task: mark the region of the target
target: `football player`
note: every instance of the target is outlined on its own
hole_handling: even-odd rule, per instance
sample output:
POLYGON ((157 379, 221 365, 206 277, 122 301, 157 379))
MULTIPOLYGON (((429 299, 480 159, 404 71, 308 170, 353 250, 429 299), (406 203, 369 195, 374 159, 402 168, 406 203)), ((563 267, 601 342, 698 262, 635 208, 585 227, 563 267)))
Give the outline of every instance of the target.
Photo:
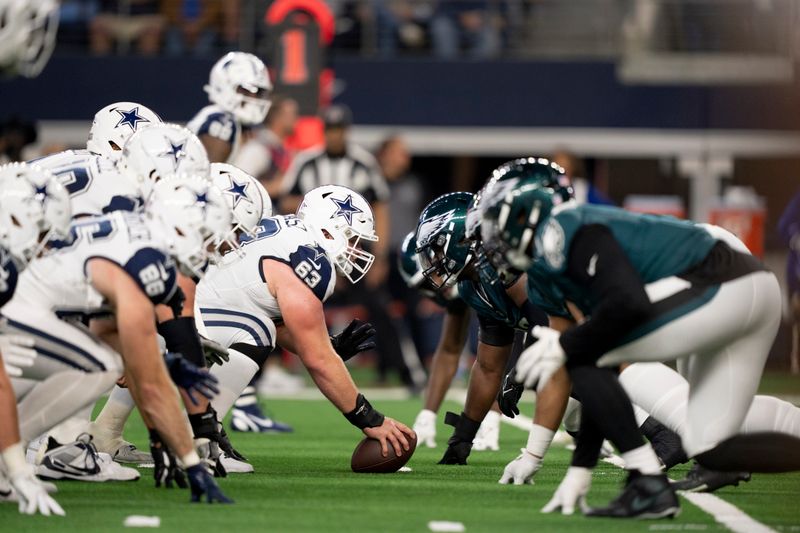
MULTIPOLYGON (((469 193, 451 193, 434 200, 421 214, 416 234, 418 256, 425 277, 432 286, 440 290, 457 285, 459 297, 477 312, 479 323, 478 357, 471 373, 466 406, 460 417, 452 414, 447 415, 446 422, 455 424, 455 429, 440 464, 465 464, 480 425, 498 394, 511 352, 515 329, 524 332, 533 324, 547 324, 548 318, 546 314, 528 302, 524 277, 514 277, 503 283, 498 282, 498 274, 482 257, 482 248, 479 240, 467 236, 467 213, 475 198, 469 193)), ((545 434, 548 445, 560 423, 569 393, 569 384, 563 372, 563 381, 554 381, 551 387, 540 395, 537 410, 536 424, 545 434)), ((466 327, 467 316, 462 319, 462 327, 466 327)))
MULTIPOLYGON (((0 306, 5 305, 14 295, 20 270, 39 252, 45 243, 43 236, 54 236, 53 225, 65 222, 63 210, 68 209, 68 203, 63 201, 66 194, 51 175, 40 169, 22 164, 0 166, 0 186, 4 192, 0 199, 0 306), (62 196, 62 202, 55 201, 45 209, 48 187, 52 194, 62 196)), ((64 515, 64 511, 57 502, 48 495, 48 487, 36 477, 34 468, 25 460, 25 445, 20 436, 15 394, 9 376, 20 377, 24 368, 33 366, 36 355, 31 338, 2 332, 0 336, 0 453, 4 467, 0 472, 0 501, 18 501, 20 512, 25 514, 64 515)))
POLYGON ((756 259, 711 236, 705 229, 675 219, 633 214, 614 208, 561 203, 550 188, 523 180, 488 200, 481 228, 485 241, 499 243, 501 256, 516 269, 525 270, 535 267, 589 318, 562 334, 544 327, 533 331, 539 340, 522 354, 515 374, 529 386, 545 386, 553 372, 566 366, 575 386, 580 386, 584 409, 581 435, 571 468, 546 510, 576 505, 586 495, 603 432, 623 451, 630 473, 624 493, 607 507, 588 511, 593 516, 666 516, 676 514, 679 504, 665 478, 657 473, 655 462, 637 434, 629 400, 607 368, 633 361, 662 361, 687 358, 689 389, 683 444, 688 455, 707 468, 736 471, 782 471, 800 468, 797 437, 772 431, 742 435, 739 431, 751 405, 780 317, 780 294, 776 279, 756 259), (649 505, 633 505, 638 501, 647 501, 649 505))
POLYGON ((230 349, 230 362, 211 369, 219 378, 222 391, 212 402, 220 416, 228 410, 276 342, 299 356, 319 388, 350 422, 368 436, 380 440, 384 457, 391 445, 398 454, 408 449, 407 436, 414 434, 408 427, 379 413, 355 387, 342 361, 365 347, 355 332, 359 327, 348 328, 348 334, 331 339, 326 329, 322 304, 333 292, 337 273, 355 284, 365 275, 374 260, 373 256, 360 247, 362 241, 376 241, 373 217, 368 203, 354 191, 341 186, 324 186, 313 190, 305 196, 296 216, 277 216, 262 220, 259 234, 241 248, 241 256, 228 256, 218 267, 212 268, 198 286, 199 327, 206 330, 211 338, 230 349))
POLYGON ((122 148, 129 137, 148 125, 162 123, 158 115, 144 105, 131 102, 116 102, 103 108, 96 113, 91 127, 86 150, 68 150, 37 159, 31 162, 54 173, 70 194, 73 218, 100 215, 119 210, 132 211, 143 208, 142 192, 138 183, 121 173, 117 165, 122 153, 122 148))
MULTIPOLYGON (((403 279, 409 288, 416 289, 424 296, 432 300, 446 310, 438 345, 433 356, 428 383, 424 396, 424 407, 417 415, 413 427, 420 442, 431 448, 436 447, 436 419, 438 411, 457 371, 462 352, 467 341, 469 324, 471 320, 470 308, 458 295, 457 286, 451 287, 441 293, 430 287, 420 268, 416 252, 416 241, 414 232, 409 232, 401 245, 398 256, 398 268, 403 279)), ((476 451, 491 450, 499 450, 500 417, 499 407, 493 406, 482 422, 474 440, 472 449, 476 451)))
MULTIPOLYGON (((207 262, 213 251, 219 247, 230 229, 231 214, 218 192, 203 178, 185 177, 180 186, 167 182, 156 188, 145 215, 120 212, 76 222, 70 227, 71 235, 57 251, 34 262, 21 277, 14 298, 2 309, 12 331, 34 337, 37 354, 34 365, 23 370, 23 377, 39 381, 19 405, 22 439, 30 440, 97 398, 117 380, 124 366, 126 382, 150 431, 151 451, 154 455, 156 484, 186 484, 178 465, 185 467, 194 500, 229 501, 214 483, 194 448, 156 340, 154 305, 169 301, 176 292, 177 268, 194 275, 207 262), (117 351, 73 318, 112 313, 117 325, 117 335, 106 339, 115 345, 117 351)), ((38 469, 39 474, 54 478, 70 477, 73 470, 95 470, 98 459, 89 440, 77 441, 71 462, 53 461, 48 451, 38 469)), ((173 380, 187 391, 209 395, 213 392, 213 379, 177 355, 170 353, 167 361, 173 380)))
POLYGON ((264 121, 270 106, 270 97, 272 86, 267 70, 263 62, 253 54, 242 52, 229 52, 215 63, 210 73, 209 82, 204 88, 209 97, 210 105, 205 106, 186 126, 197 135, 205 147, 212 162, 228 162, 233 160, 237 154, 241 144, 243 128, 259 125, 264 121))

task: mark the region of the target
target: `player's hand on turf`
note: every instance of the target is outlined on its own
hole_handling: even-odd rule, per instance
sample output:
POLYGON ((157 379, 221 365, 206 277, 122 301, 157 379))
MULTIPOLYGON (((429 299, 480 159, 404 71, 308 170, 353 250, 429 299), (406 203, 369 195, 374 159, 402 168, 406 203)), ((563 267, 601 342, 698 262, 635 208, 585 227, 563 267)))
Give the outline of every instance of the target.
POLYGON ((518 404, 524 389, 524 384, 517 382, 514 378, 515 370, 511 370, 504 378, 500 391, 498 392, 497 401, 501 412, 507 417, 512 418, 519 414, 518 404))
POLYGON ((524 448, 523 448, 520 455, 509 463, 505 468, 502 476, 499 481, 500 484, 512 484, 516 485, 533 484, 533 477, 541 467, 542 463, 542 459, 533 455, 524 448))
POLYGON ((539 339, 521 354, 516 366, 515 380, 522 383, 525 387, 530 388, 536 387, 537 390, 542 390, 555 372, 566 363, 566 355, 560 344, 560 333, 552 328, 537 326, 532 329, 532 334, 539 339))
POLYGON ((353 319, 345 329, 341 333, 330 337, 331 343, 337 354, 341 357, 343 361, 347 361, 359 353, 375 348, 376 344, 373 338, 376 331, 372 324, 358 319, 353 319))
POLYGON ((552 498, 542 509, 542 513, 550 513, 554 511, 561 510, 562 514, 567 515, 573 514, 577 504, 583 514, 589 509, 586 500, 586 495, 590 487, 591 481, 591 470, 584 468, 571 466, 552 498))
POLYGON ((19 504, 19 512, 25 514, 32 515, 38 512, 45 516, 55 515, 64 516, 65 512, 62 508, 47 492, 45 487, 42 483, 35 475, 33 468, 27 464, 23 471, 12 477, 9 480, 17 495, 19 504))
POLYGON ((413 425, 413 429, 417 436, 419 442, 423 443, 427 448, 435 448, 436 444, 435 440, 436 434, 436 413, 427 409, 423 409, 418 414, 413 425))
POLYGON ((196 405, 198 403, 194 393, 198 393, 208 399, 214 398, 219 392, 217 385, 218 379, 205 369, 200 368, 184 358, 179 354, 171 352, 167 352, 164 357, 165 362, 174 383, 179 387, 185 390, 192 402, 196 405))
POLYGON ((191 491, 191 502, 200 502, 205 499, 206 502, 210 504, 215 502, 222 503, 234 503, 234 501, 226 496, 221 490, 211 475, 202 463, 188 468, 187 475, 191 491))
POLYGON ((172 488, 173 483, 180 488, 187 488, 186 480, 182 469, 177 462, 174 456, 162 441, 156 431, 150 430, 150 449, 154 464, 154 476, 156 489, 163 485, 166 488, 172 488))
POLYGON ((11 377, 20 377, 23 373, 23 368, 31 367, 34 363, 38 353, 33 349, 34 345, 34 339, 25 335, 7 334, 0 334, 0 352, 7 374, 11 377))
POLYGON ((204 353, 207 365, 210 366, 213 364, 221 365, 229 361, 229 353, 227 349, 216 341, 207 338, 201 335, 199 335, 201 343, 204 353))
POLYGON ((368 427, 363 429, 364 434, 369 437, 381 441, 382 457, 387 457, 390 445, 394 450, 396 455, 399 456, 410 449, 409 438, 413 438, 414 432, 404 424, 386 416, 382 425, 370 428, 368 427))

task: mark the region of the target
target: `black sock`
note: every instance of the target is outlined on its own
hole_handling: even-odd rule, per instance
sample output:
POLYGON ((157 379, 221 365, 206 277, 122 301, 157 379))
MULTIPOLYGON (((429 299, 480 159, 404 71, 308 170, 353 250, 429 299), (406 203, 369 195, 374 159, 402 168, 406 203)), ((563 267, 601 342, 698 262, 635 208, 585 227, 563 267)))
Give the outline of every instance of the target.
POLYGON ((613 443, 620 453, 624 453, 644 445, 644 440, 636 423, 631 402, 619 383, 617 376, 612 370, 590 366, 579 366, 568 369, 573 384, 573 388, 581 399, 582 405, 582 417, 590 417, 602 434, 613 443))
POLYGON ((640 427, 641 432, 650 442, 656 454, 661 462, 667 470, 678 464, 684 463, 688 461, 688 457, 683 449, 680 436, 662 424, 652 417, 648 417, 640 427))

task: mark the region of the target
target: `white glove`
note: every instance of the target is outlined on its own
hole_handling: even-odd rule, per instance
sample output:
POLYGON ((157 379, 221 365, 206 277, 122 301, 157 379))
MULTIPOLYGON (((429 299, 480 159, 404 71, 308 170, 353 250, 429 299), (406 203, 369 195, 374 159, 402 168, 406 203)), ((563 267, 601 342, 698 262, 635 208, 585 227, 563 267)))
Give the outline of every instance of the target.
POLYGON ((18 377, 22 376, 23 368, 32 366, 38 353, 33 349, 34 343, 34 339, 28 336, 4 333, 0 335, 0 352, 7 374, 12 377, 18 377))
POLYGON ((413 425, 413 429, 417 435, 418 442, 424 443, 427 448, 435 448, 436 444, 435 440, 436 434, 436 419, 437 415, 432 411, 427 409, 423 409, 418 414, 413 425))
POLYGON ((503 474, 499 481, 500 484, 512 484, 516 485, 533 484, 533 477, 542 465, 542 459, 533 455, 524 448, 521 448, 521 454, 517 458, 508 463, 504 470, 503 474))
POLYGON ((561 509, 563 515, 573 515, 576 504, 580 505, 580 510, 584 513, 589 509, 585 498, 591 483, 591 470, 581 467, 575 467, 571 466, 551 499, 542 509, 541 513, 549 513, 561 509))
POLYGON ((15 476, 11 477, 10 482, 18 497, 19 505, 19 512, 25 514, 32 515, 38 512, 45 516, 55 515, 64 516, 65 512, 59 504, 48 494, 44 484, 36 477, 32 467, 28 467, 17 473, 15 476))
POLYGON ((559 342, 560 336, 559 332, 551 328, 540 326, 533 327, 532 334, 539 339, 521 354, 516 366, 516 380, 524 384, 526 388, 535 388, 540 392, 552 376, 566 361, 566 355, 559 342))

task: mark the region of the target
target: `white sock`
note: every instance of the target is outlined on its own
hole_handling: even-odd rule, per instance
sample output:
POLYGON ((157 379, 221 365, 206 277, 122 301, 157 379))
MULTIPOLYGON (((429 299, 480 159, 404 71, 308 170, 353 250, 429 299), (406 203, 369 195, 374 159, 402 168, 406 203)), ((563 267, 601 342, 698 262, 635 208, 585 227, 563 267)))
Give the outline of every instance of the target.
POLYGON ((645 444, 637 448, 621 454, 622 459, 625 461, 625 468, 628 470, 637 470, 643 474, 649 475, 661 473, 661 465, 650 444, 645 444))
POLYGON ((219 393, 210 403, 217 413, 220 420, 226 415, 258 370, 258 365, 250 358, 235 350, 229 349, 229 360, 222 365, 214 365, 210 371, 219 381, 218 385, 219 393))
POLYGON ((546 453, 552 441, 556 432, 535 423, 530 430, 526 446, 526 450, 532 455, 541 459, 546 453))
POLYGON ((108 452, 105 448, 116 444, 112 441, 122 440, 124 427, 135 406, 134 401, 128 389, 116 386, 112 391, 105 405, 95 420, 90 427, 90 431, 95 439, 95 443, 99 450, 108 452))
POLYGON ((636 422, 638 427, 641 427, 650 415, 643 409, 634 403, 632 405, 636 422))
POLYGON ((565 431, 576 433, 580 430, 581 417, 582 407, 580 402, 574 398, 570 397, 568 401, 562 421, 565 431))

